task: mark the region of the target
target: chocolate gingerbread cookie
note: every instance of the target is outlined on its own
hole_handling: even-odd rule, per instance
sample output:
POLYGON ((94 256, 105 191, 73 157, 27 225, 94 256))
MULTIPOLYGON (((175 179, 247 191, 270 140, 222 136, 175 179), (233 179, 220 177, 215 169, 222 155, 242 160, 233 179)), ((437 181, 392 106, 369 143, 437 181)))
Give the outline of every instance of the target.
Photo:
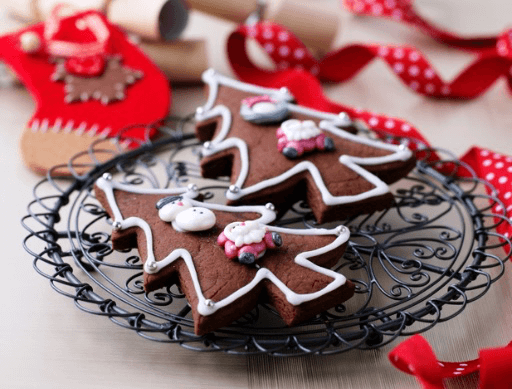
POLYGON ((264 88, 236 81, 209 70, 202 75, 209 88, 208 102, 196 112, 196 134, 204 143, 201 164, 203 177, 230 176, 232 184, 226 194, 229 204, 262 204, 270 201, 283 210, 299 200, 307 200, 316 218, 320 223, 337 220, 362 213, 368 213, 389 207, 393 200, 388 185, 406 175, 416 165, 413 153, 405 147, 388 144, 354 134, 354 124, 345 113, 337 115, 313 110, 292 103, 293 98, 286 89, 274 89, 264 88))
POLYGON ((147 292, 178 283, 191 306, 196 334, 201 335, 227 325, 246 314, 260 302, 271 303, 287 325, 291 325, 307 319, 350 298, 354 292, 354 285, 342 275, 329 269, 339 261, 349 237, 348 229, 342 226, 335 229, 288 229, 266 225, 276 218, 272 205, 236 207, 199 202, 193 199, 198 195, 194 186, 186 190, 144 190, 119 184, 107 176, 98 180, 95 187, 96 196, 113 220, 112 240, 114 249, 138 248, 144 267, 144 287, 147 292))

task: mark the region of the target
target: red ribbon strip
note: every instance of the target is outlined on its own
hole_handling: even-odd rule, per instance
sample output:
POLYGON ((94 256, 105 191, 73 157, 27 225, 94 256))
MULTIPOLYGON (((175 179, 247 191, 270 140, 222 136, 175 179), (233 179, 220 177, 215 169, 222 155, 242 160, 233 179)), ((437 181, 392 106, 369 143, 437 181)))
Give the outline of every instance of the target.
POLYGON ((512 374, 510 374, 512 367, 512 342, 505 347, 481 350, 478 359, 464 362, 450 362, 438 361, 432 349, 427 341, 419 335, 415 335, 402 343, 389 353, 389 359, 396 368, 408 374, 414 375, 425 389, 444 389, 443 379, 465 376, 480 371, 479 389, 512 389, 512 374))
MULTIPOLYGON (((318 61, 298 38, 284 27, 268 22, 263 22, 250 26, 240 26, 228 40, 228 52, 233 69, 243 79, 262 78, 262 71, 248 59, 243 40, 249 38, 256 40, 270 57, 278 70, 299 70, 310 74, 322 81, 343 82, 352 78, 374 59, 379 59, 385 62, 404 84, 414 91, 425 96, 439 98, 472 99, 483 93, 501 76, 506 76, 512 89, 512 30, 507 31, 497 38, 487 39, 480 38, 468 39, 463 42, 474 42, 472 48, 480 51, 478 58, 451 81, 445 81, 420 51, 410 46, 403 46, 368 44, 353 44, 329 53, 318 61), (494 44, 488 45, 491 40, 494 44)), ((373 5, 379 5, 387 0, 374 0, 373 5)), ((365 3, 365 11, 369 5, 365 3)))

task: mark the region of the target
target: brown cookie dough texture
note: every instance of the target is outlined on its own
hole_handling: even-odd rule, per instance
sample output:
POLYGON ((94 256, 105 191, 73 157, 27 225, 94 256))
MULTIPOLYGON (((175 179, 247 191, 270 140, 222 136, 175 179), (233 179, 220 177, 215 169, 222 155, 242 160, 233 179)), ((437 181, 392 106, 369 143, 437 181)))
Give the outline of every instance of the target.
MULTIPOLYGON (((230 114, 230 126, 225 141, 236 137, 247 144, 249 164, 247 177, 241 188, 246 188, 282 175, 303 161, 310 161, 317 167, 327 190, 334 196, 354 196, 371 190, 376 187, 364 177, 340 162, 340 156, 344 155, 361 158, 385 157, 394 153, 388 149, 356 142, 324 132, 334 140, 334 150, 307 152, 295 159, 289 159, 278 151, 276 132, 281 123, 265 124, 254 124, 244 119, 240 113, 241 101, 246 98, 269 93, 263 89, 258 93, 258 87, 245 88, 245 84, 238 82, 233 83, 225 77, 210 71, 202 77, 208 82, 209 99, 213 104, 207 103, 206 109, 200 109, 195 133, 199 139, 213 144, 221 132, 225 116, 208 114, 221 106, 228 107, 230 114)), ((271 201, 279 210, 285 210, 297 201, 306 199, 319 223, 337 220, 356 215, 369 213, 387 208, 392 204, 393 196, 389 191, 372 197, 344 204, 328 205, 323 201, 321 192, 309 171, 304 171, 294 175, 278 183, 236 199, 228 199, 228 204, 264 204, 271 201)), ((235 183, 242 169, 240 150, 234 146, 201 158, 201 167, 203 176, 209 178, 227 176, 231 177, 231 184, 235 183)), ((405 176, 415 165, 415 157, 411 152, 409 158, 381 163, 357 164, 380 179, 386 184, 392 183, 405 176)), ((319 125, 322 119, 306 110, 300 112, 292 112, 287 119, 312 120, 319 125)), ((339 129, 351 134, 355 130, 353 125, 340 126, 339 129)))
MULTIPOLYGON (((97 198, 110 215, 114 218, 113 207, 118 207, 124 220, 131 217, 140 218, 145 221, 151 230, 153 238, 153 253, 157 262, 161 260, 178 248, 186 249, 191 255, 203 297, 214 303, 224 299, 251 282, 258 271, 258 267, 245 265, 227 258, 222 247, 217 244, 217 238, 226 225, 235 221, 254 220, 261 216, 254 212, 247 213, 215 211, 216 223, 213 228, 202 232, 178 232, 168 223, 161 220, 155 207, 156 202, 164 197, 160 194, 147 194, 133 193, 122 190, 114 190, 115 205, 110 203, 105 191, 96 186, 95 193, 97 198)), ((251 290, 237 299, 232 303, 208 315, 201 315, 198 311, 199 298, 194 287, 191 271, 183 259, 180 258, 153 275, 144 272, 144 288, 148 292, 178 283, 191 306, 195 333, 201 335, 227 325, 246 314, 261 302, 269 303, 274 306, 286 324, 292 325, 307 319, 350 298, 354 292, 354 285, 347 280, 321 296, 298 305, 291 304, 283 293, 274 283, 267 279, 263 279, 251 290)), ((298 254, 318 249, 333 243, 338 236, 332 235, 303 236, 290 233, 281 233, 283 243, 281 247, 267 250, 263 257, 257 260, 259 267, 268 269, 282 282, 295 293, 304 294, 320 291, 333 282, 333 278, 298 264, 294 260, 298 254)), ((126 229, 113 231, 112 240, 114 249, 138 248, 141 259, 145 263, 148 257, 146 235, 142 228, 131 227, 126 229)), ((312 263, 327 268, 334 266, 343 254, 346 243, 343 242, 330 250, 309 259, 312 263)))

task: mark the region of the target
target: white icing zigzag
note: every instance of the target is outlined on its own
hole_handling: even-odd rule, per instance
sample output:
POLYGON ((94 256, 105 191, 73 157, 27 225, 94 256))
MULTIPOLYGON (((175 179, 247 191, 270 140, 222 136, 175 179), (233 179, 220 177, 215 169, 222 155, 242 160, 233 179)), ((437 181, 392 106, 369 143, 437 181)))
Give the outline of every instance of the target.
POLYGON ((137 217, 124 218, 115 199, 114 190, 123 190, 129 192, 143 194, 160 194, 164 195, 181 194, 190 198, 192 205, 205 207, 214 211, 235 212, 253 212, 258 213, 262 216, 256 220, 262 224, 271 223, 275 218, 275 212, 264 206, 243 206, 235 207, 201 202, 191 199, 198 196, 196 190, 192 187, 188 189, 147 189, 135 188, 114 182, 110 179, 101 178, 95 183, 105 194, 113 215, 114 225, 120 230, 135 227, 141 228, 145 234, 148 254, 144 268, 147 273, 155 273, 180 258, 184 260, 192 278, 195 291, 199 301, 197 311, 204 316, 210 315, 235 301, 252 290, 261 281, 266 279, 275 284, 283 293, 290 304, 296 305, 316 299, 338 288, 346 283, 346 279, 343 275, 315 264, 308 259, 328 252, 339 247, 349 240, 350 233, 346 227, 340 226, 335 229, 291 229, 269 226, 265 226, 268 230, 281 233, 301 235, 329 235, 336 236, 335 240, 327 246, 297 255, 294 260, 298 265, 327 276, 333 279, 326 287, 314 293, 300 294, 296 293, 289 288, 267 268, 260 268, 251 282, 220 301, 213 302, 205 298, 202 292, 195 267, 190 253, 185 249, 180 248, 173 251, 162 260, 156 262, 153 249, 153 235, 149 224, 141 218, 137 217))
POLYGON ((240 152, 241 164, 241 171, 234 184, 226 193, 226 197, 230 200, 237 200, 243 197, 281 183, 301 172, 308 171, 311 175, 322 196, 323 202, 327 205, 338 205, 361 201, 388 193, 389 189, 388 185, 377 177, 359 165, 367 166, 384 164, 397 161, 405 161, 411 158, 412 152, 405 147, 388 144, 354 135, 339 128, 350 125, 351 121, 344 112, 337 115, 318 111, 289 103, 293 98, 286 89, 273 89, 260 87, 237 81, 221 75, 211 69, 203 73, 203 81, 209 85, 209 97, 205 106, 200 108, 196 111, 196 120, 201 121, 217 117, 222 117, 222 125, 218 135, 210 142, 206 142, 202 151, 204 156, 210 156, 227 149, 238 148, 240 152), (249 157, 247 145, 242 139, 232 137, 226 139, 231 128, 232 114, 226 106, 222 105, 214 106, 220 84, 243 91, 258 94, 265 94, 277 100, 285 101, 290 112, 295 112, 311 116, 321 120, 319 127, 324 130, 340 138, 392 152, 393 153, 385 156, 364 158, 347 155, 340 156, 339 162, 363 177, 375 187, 370 190, 353 196, 335 196, 330 193, 325 184, 317 167, 309 161, 302 161, 289 170, 278 176, 260 182, 249 187, 243 187, 249 171, 249 157))

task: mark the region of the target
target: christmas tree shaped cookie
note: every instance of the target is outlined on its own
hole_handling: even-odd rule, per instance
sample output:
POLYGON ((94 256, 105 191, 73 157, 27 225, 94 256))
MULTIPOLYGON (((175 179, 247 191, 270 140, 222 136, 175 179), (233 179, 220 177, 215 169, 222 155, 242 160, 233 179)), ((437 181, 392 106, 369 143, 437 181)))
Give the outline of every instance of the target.
POLYGON ((144 287, 147 292, 178 283, 191 306, 196 334, 203 334, 227 325, 246 314, 260 302, 271 303, 287 324, 292 325, 307 319, 350 298, 354 291, 354 285, 342 275, 329 269, 337 263, 343 253, 349 234, 348 229, 342 226, 335 229, 286 229, 267 225, 276 218, 272 205, 234 207, 200 202, 193 199, 198 195, 194 188, 186 190, 142 190, 117 183, 107 176, 98 180, 95 187, 96 196, 113 220, 112 240, 114 249, 138 248, 144 267, 144 287))
POLYGON ((336 115, 305 108, 292 103, 293 98, 286 89, 279 90, 260 87, 236 81, 209 70, 202 77, 208 86, 209 94, 207 103, 196 111, 196 135, 205 142, 202 151, 201 167, 203 176, 210 178, 229 175, 232 184, 226 194, 229 204, 260 204, 271 201, 281 210, 299 200, 306 198, 318 222, 338 220, 362 213, 368 213, 388 207, 394 201, 387 185, 406 175, 415 166, 415 159, 411 151, 404 147, 388 144, 353 134, 354 126, 349 117, 343 113, 336 115))

